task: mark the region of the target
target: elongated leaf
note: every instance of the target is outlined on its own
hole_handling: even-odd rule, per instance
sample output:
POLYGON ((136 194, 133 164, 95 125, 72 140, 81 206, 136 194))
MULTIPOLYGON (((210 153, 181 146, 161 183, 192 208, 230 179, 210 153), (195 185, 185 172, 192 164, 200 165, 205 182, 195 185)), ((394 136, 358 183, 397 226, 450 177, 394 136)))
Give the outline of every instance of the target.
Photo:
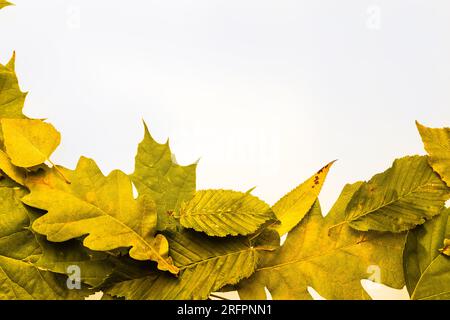
POLYGON ((450 299, 450 258, 439 251, 442 247, 445 236, 450 236, 450 209, 445 209, 441 215, 434 218, 423 225, 409 232, 404 253, 404 263, 406 283, 411 299, 423 300, 424 299, 450 299))
POLYGON ((429 128, 424 126, 417 122, 416 123, 417 127, 421 136, 425 149, 429 155, 428 160, 433 169, 440 175, 442 179, 446 182, 447 186, 450 186, 450 128, 429 128))
POLYGON ((183 202, 189 200, 193 197, 196 187, 196 163, 185 167, 178 164, 173 160, 173 156, 168 143, 160 144, 155 141, 150 134, 147 127, 144 122, 145 130, 144 138, 139 145, 137 154, 135 160, 135 170, 131 177, 140 195, 148 195, 155 201, 158 212, 158 230, 164 230, 168 228, 174 228, 169 215, 173 211, 177 211, 183 202))
POLYGON ((320 192, 330 168, 334 162, 334 161, 326 165, 315 174, 282 198, 274 205, 272 209, 281 223, 274 228, 282 235, 285 234, 298 224, 309 211, 316 200, 320 192))
POLYGON ((275 251, 265 253, 253 276, 239 284, 239 294, 242 299, 266 299, 265 287, 269 291, 273 299, 312 299, 307 289, 310 285, 322 296, 327 299, 368 299, 369 297, 361 285, 361 279, 370 279, 397 288, 403 287, 402 253, 405 240, 405 234, 396 234, 368 232, 360 232, 351 228, 346 224, 342 224, 330 230, 332 226, 344 220, 346 207, 351 196, 359 188, 360 183, 345 186, 340 197, 328 215, 323 219, 318 201, 305 218, 289 233, 285 242, 282 247, 275 251), (372 268, 378 268, 380 279, 371 279, 371 272, 372 268))
POLYGON ((202 190, 195 193, 193 199, 183 205, 180 211, 180 221, 183 226, 187 228, 192 228, 197 231, 204 232, 209 236, 246 235, 253 233, 263 224, 267 221, 276 219, 273 213, 267 204, 258 198, 248 193, 244 193, 228 190, 202 190))
POLYGON ((0 188, 0 291, 0 299, 83 299, 86 294, 86 290, 69 290, 66 285, 66 277, 42 270, 31 263, 36 260, 41 254, 41 249, 34 236, 28 229, 30 222, 26 208, 22 205, 19 199, 23 194, 22 190, 10 188, 0 188))
POLYGON ((133 199, 131 182, 128 176, 119 171, 113 171, 107 178, 103 175, 93 160, 82 157, 79 162, 76 169, 70 177, 72 184, 60 185, 53 188, 44 178, 41 184, 35 182, 29 186, 32 193, 23 198, 24 203, 33 207, 48 211, 45 215, 37 219, 33 224, 33 229, 40 234, 46 235, 48 240, 59 242, 87 235, 82 243, 91 250, 106 251, 122 247, 131 247, 130 256, 138 260, 148 260, 157 261, 159 270, 167 270, 175 274, 179 271, 172 263, 172 259, 168 255, 168 244, 166 239, 162 234, 155 235, 156 219, 156 211, 153 202, 145 196, 141 197, 137 200, 133 199))
POLYGON ((392 167, 384 172, 376 175, 368 182, 363 184, 353 197, 346 209, 346 219, 352 228, 363 231, 369 230, 399 232, 411 229, 438 214, 445 205, 445 201, 450 198, 450 190, 429 165, 425 156, 412 156, 395 160, 392 167))
POLYGON ((202 234, 189 231, 168 234, 170 253, 181 272, 178 278, 171 277, 161 272, 150 272, 144 277, 119 283, 106 290, 106 293, 116 296, 125 297, 129 299, 145 299, 149 300, 174 299, 205 299, 213 292, 228 284, 234 284, 251 275, 256 266, 259 248, 251 246, 246 238, 209 238, 202 234))
POLYGON ((43 163, 47 160, 60 143, 60 133, 51 125, 40 120, 22 119, 2 119, 1 121, 6 151, 13 164, 19 167, 29 168, 43 163))
POLYGON ((4 8, 4 7, 12 5, 13 4, 5 0, 0 0, 0 9, 4 8))
POLYGON ((23 185, 25 184, 26 174, 25 170, 21 168, 14 166, 9 158, 4 152, 0 150, 0 170, 10 178, 19 184, 23 185))

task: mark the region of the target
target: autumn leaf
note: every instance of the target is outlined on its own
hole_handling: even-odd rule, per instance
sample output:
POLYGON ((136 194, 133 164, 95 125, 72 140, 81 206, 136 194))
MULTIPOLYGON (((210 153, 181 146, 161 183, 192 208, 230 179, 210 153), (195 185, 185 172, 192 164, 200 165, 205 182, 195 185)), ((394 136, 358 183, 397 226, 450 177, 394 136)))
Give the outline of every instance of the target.
POLYGON ((32 167, 43 163, 48 160, 50 156, 60 143, 60 133, 51 125, 40 120, 24 119, 2 119, 1 123, 4 137, 4 141, 6 152, 15 166, 26 168, 32 167))
POLYGON ((145 123, 144 122, 145 132, 144 138, 139 145, 137 154, 135 160, 135 170, 131 177, 140 195, 148 195, 155 201, 158 212, 158 230, 163 230, 174 227, 171 222, 170 215, 173 211, 177 211, 183 202, 191 199, 195 193, 196 187, 196 170, 197 164, 193 164, 188 166, 182 166, 176 163, 169 146, 169 142, 162 144, 157 143, 151 136, 145 123))
POLYGON ((411 299, 417 300, 442 299, 450 299, 450 257, 444 255, 440 250, 444 242, 444 238, 450 236, 450 209, 445 209, 441 214, 416 229, 409 232, 408 235, 404 253, 404 264, 406 283, 411 299))
POLYGON ((218 236, 223 237, 229 235, 235 236, 253 234, 263 224, 269 220, 275 220, 275 216, 269 206, 257 197, 251 195, 249 192, 245 193, 228 190, 204 190, 196 192, 193 198, 182 206, 180 210, 180 221, 181 225, 187 228, 192 228, 197 231, 204 232, 210 236, 218 236))
POLYGON ((69 290, 66 285, 66 278, 65 276, 42 270, 32 263, 41 255, 41 249, 33 234, 28 228, 30 222, 27 210, 21 203, 19 198, 23 195, 23 190, 10 188, 0 188, 0 276, 0 300, 21 299, 19 300, 42 299, 83 299, 86 294, 85 289, 77 290, 69 290))
POLYGON ((16 182, 21 185, 25 184, 26 177, 26 173, 24 169, 22 168, 17 167, 12 164, 10 159, 4 152, 0 150, 0 170, 7 176, 16 182))
POLYGON ((15 52, 9 62, 5 65, 0 64, 0 118, 25 118, 22 112, 25 100, 27 94, 21 91, 15 71, 15 52))
POLYGON ((439 250, 442 253, 448 256, 450 256, 450 239, 444 239, 444 247, 439 250))
POLYGON ((45 182, 40 184, 35 182, 30 185, 31 193, 23 198, 23 202, 30 206, 48 211, 49 212, 33 222, 33 230, 46 236, 49 241, 61 242, 87 235, 82 243, 91 250, 106 251, 124 247, 130 247, 130 256, 137 260, 150 260, 158 262, 158 268, 175 274, 179 271, 172 263, 172 259, 168 255, 168 244, 166 238, 160 234, 155 234, 156 220, 156 210, 153 202, 146 196, 141 196, 136 201, 133 197, 131 181, 127 175, 117 170, 105 177, 93 160, 82 157, 78 163, 77 167, 70 177, 72 183, 53 187, 45 182))
POLYGON ((173 258, 176 265, 180 270, 179 278, 172 277, 168 274, 156 271, 149 271, 139 278, 121 282, 113 285, 105 290, 107 294, 138 300, 161 300, 206 299, 213 292, 228 284, 235 284, 252 274, 256 266, 259 248, 251 245, 247 239, 242 237, 220 238, 212 238, 200 233, 188 231, 168 232, 167 236, 170 244, 170 254, 173 258))
POLYGON ((370 230, 381 231, 400 232, 411 229, 438 214, 445 205, 445 201, 450 198, 450 190, 429 165, 425 156, 408 156, 394 161, 393 166, 384 172, 376 175, 369 181, 363 184, 354 195, 346 209, 346 220, 350 226, 358 230, 365 231, 370 230))
POLYGON ((402 254, 405 238, 405 234, 396 234, 369 232, 359 232, 344 224, 330 230, 332 226, 338 224, 345 219, 345 208, 354 192, 360 187, 361 183, 347 185, 336 203, 327 216, 323 218, 318 201, 304 219, 289 233, 285 242, 279 249, 273 252, 266 252, 258 265, 256 272, 248 279, 239 284, 239 294, 242 299, 266 299, 265 287, 270 292, 273 299, 312 299, 307 288, 312 287, 322 296, 327 299, 368 299, 369 297, 361 285, 361 280, 370 278, 370 270, 374 267, 380 270, 381 279, 371 279, 395 288, 400 288, 404 285, 402 265, 402 254))
POLYGON ((422 125, 416 121, 416 124, 424 144, 425 149, 429 155, 428 160, 433 169, 437 172, 450 188, 450 128, 429 128, 422 125))
POLYGON ((9 2, 4 0, 0 0, 0 9, 4 8, 4 7, 12 5, 13 4, 9 2))
POLYGON ((272 208, 277 218, 281 222, 275 228, 281 236, 282 235, 288 232, 300 222, 309 211, 318 197, 327 175, 332 165, 336 161, 333 161, 322 168, 315 174, 279 200, 272 208))

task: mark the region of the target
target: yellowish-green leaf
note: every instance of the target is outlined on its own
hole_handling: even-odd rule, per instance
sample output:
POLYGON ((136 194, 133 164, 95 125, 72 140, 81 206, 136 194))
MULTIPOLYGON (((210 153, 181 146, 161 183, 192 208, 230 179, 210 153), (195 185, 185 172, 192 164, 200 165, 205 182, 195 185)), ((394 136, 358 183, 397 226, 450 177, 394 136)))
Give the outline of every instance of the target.
POLYGON ((131 248, 129 253, 131 257, 137 260, 151 260, 158 263, 158 268, 175 274, 179 271, 173 264, 171 259, 168 255, 168 241, 162 234, 155 234, 156 222, 156 210, 153 202, 146 196, 142 196, 135 200, 132 193, 132 186, 130 178, 120 171, 114 171, 105 177, 93 160, 82 157, 79 162, 76 169, 70 176, 71 184, 49 183, 45 182, 41 183, 35 182, 28 185, 32 193, 23 198, 24 203, 33 207, 48 211, 48 213, 34 221, 33 228, 36 232, 47 236, 48 241, 60 242, 86 235, 82 243, 90 249, 100 251, 107 251, 119 248, 131 248))
POLYGON ((253 233, 263 224, 267 221, 276 219, 273 213, 267 204, 258 198, 250 194, 249 192, 245 193, 228 190, 204 190, 196 192, 193 198, 182 206, 180 210, 180 221, 181 225, 187 228, 192 228, 197 231, 204 232, 210 236, 216 236, 223 237, 229 235, 235 236, 240 235, 247 235, 253 233))
POLYGON ((25 100, 27 94, 21 91, 15 71, 15 52, 9 62, 5 65, 0 64, 0 118, 25 118, 22 112, 25 100))
POLYGON ((450 209, 445 209, 440 215, 436 217, 408 233, 407 241, 404 252, 404 264, 406 283, 411 299, 418 300, 450 299, 450 257, 446 256, 440 252, 444 238, 450 236, 450 209))
POLYGON ((30 222, 27 210, 21 203, 19 199, 25 193, 21 190, 16 188, 0 188, 0 284, 0 300, 4 300, 55 299, 83 299, 86 294, 86 290, 82 288, 79 290, 69 290, 66 285, 66 278, 65 276, 42 270, 32 263, 41 255, 41 249, 32 232, 28 229, 30 222))
POLYGON ((278 201, 272 208, 272 209, 280 223, 275 228, 281 236, 282 235, 288 232, 300 222, 309 211, 316 200, 325 181, 327 175, 332 165, 336 161, 333 161, 326 165, 310 178, 301 184, 278 201))
POLYGON ((411 229, 438 214, 445 205, 445 201, 450 198, 450 190, 429 165, 426 156, 408 156, 394 161, 393 166, 384 172, 376 175, 369 181, 363 184, 353 197, 346 209, 346 220, 353 228, 363 231, 371 230, 382 231, 399 232, 411 229))
POLYGON ((144 138, 139 145, 137 154, 135 160, 135 170, 131 177, 140 195, 148 195, 155 201, 158 212, 158 230, 173 229, 174 227, 171 222, 170 215, 173 211, 178 211, 182 203, 191 199, 195 193, 196 185, 196 164, 185 166, 178 165, 173 156, 168 143, 160 144, 153 139, 144 122, 145 130, 144 138))
POLYGON ((19 184, 24 185, 26 177, 26 173, 24 169, 14 166, 9 158, 4 152, 0 150, 0 170, 10 178, 19 184))
POLYGON ((187 231, 177 233, 173 232, 167 233, 170 245, 170 254, 181 271, 179 277, 175 278, 161 272, 151 271, 139 278, 115 284, 105 291, 109 294, 129 299, 144 300, 162 300, 207 299, 211 292, 215 292, 225 285, 235 284, 252 274, 256 266, 259 248, 251 246, 246 238, 237 237, 227 238, 212 238, 200 233, 187 231))
POLYGON ((48 160, 50 156, 60 143, 60 133, 51 125, 40 120, 22 119, 2 119, 1 123, 3 131, 6 152, 15 166, 26 168, 32 167, 43 163, 48 160))
POLYGON ((273 252, 266 252, 258 265, 256 272, 248 279, 239 284, 239 294, 242 299, 266 299, 265 287, 269 291, 273 299, 312 299, 307 287, 312 287, 323 297, 327 299, 366 299, 370 298, 361 285, 361 279, 368 279, 382 283, 395 288, 400 288, 404 285, 402 263, 402 253, 405 240, 405 234, 399 234, 368 232, 359 232, 344 224, 330 230, 331 226, 338 224, 345 219, 345 208, 352 195, 359 187, 360 183, 345 186, 340 197, 328 215, 323 218, 318 201, 300 223, 289 233, 283 246, 273 252), (376 279, 372 278, 372 268, 378 268, 380 277, 376 279))
POLYGON ((12 5, 13 4, 5 0, 0 0, 0 9, 4 8, 4 7, 12 5))
POLYGON ((417 122, 416 123, 417 127, 421 136, 425 149, 429 155, 428 160, 433 169, 440 175, 442 179, 446 182, 447 186, 450 186, 450 128, 429 128, 424 126, 417 122))

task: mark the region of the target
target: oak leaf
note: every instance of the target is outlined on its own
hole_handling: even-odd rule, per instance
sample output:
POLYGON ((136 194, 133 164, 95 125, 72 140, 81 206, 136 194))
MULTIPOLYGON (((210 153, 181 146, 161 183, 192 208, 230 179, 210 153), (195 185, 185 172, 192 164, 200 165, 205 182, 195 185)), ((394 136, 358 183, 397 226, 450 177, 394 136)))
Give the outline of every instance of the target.
POLYGON ((137 260, 151 260, 158 263, 158 268, 176 274, 179 270, 173 264, 171 259, 168 255, 168 244, 166 238, 160 234, 156 234, 156 210, 153 202, 146 196, 141 196, 136 201, 133 197, 131 179, 119 170, 111 172, 106 178, 92 159, 81 157, 76 168, 70 176, 71 184, 47 184, 44 178, 43 183, 35 181, 29 185, 31 193, 22 199, 27 205, 47 211, 45 215, 35 220, 32 226, 35 231, 46 236, 49 241, 60 242, 84 236, 83 244, 90 249, 98 251, 106 251, 121 248, 131 248, 129 253, 131 257, 137 260))

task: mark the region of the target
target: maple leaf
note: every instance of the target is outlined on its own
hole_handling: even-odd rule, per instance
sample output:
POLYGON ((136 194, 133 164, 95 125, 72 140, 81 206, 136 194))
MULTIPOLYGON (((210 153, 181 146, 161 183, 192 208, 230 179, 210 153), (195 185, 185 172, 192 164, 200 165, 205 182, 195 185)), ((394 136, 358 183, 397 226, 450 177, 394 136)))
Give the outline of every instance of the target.
POLYGON ((142 196, 135 200, 132 193, 132 186, 130 178, 119 170, 111 172, 106 178, 102 173, 93 160, 81 157, 75 170, 70 176, 71 184, 55 183, 42 178, 42 184, 37 180, 27 185, 32 192, 21 200, 28 205, 49 212, 35 220, 32 226, 35 231, 46 236, 49 241, 60 242, 87 235, 82 243, 91 250, 106 251, 122 247, 131 248, 129 253, 131 257, 137 260, 150 260, 158 262, 158 268, 175 274, 179 271, 172 263, 172 259, 168 255, 168 244, 166 238, 160 234, 155 234, 156 220, 156 210, 153 202, 146 196, 142 196))
POLYGON ((228 190, 204 190, 196 192, 193 198, 182 206, 180 210, 180 221, 181 225, 187 228, 192 228, 198 231, 204 232, 210 236, 218 236, 223 237, 229 235, 247 235, 255 232, 261 225, 270 220, 275 220, 275 216, 269 206, 257 197, 253 196, 248 192, 244 193, 228 190))
POLYGON ((0 276, 1 289, 0 292, 0 299, 52 299, 83 299, 87 292, 85 289, 77 290, 69 290, 66 285, 66 278, 65 276, 42 270, 32 263, 41 256, 41 248, 33 234, 28 228, 30 222, 27 210, 20 201, 20 197, 24 194, 23 190, 15 188, 0 188, 0 276))
POLYGON ((191 199, 195 193, 196 187, 196 163, 188 166, 182 166, 176 163, 170 149, 168 140, 165 144, 158 144, 152 137, 145 123, 144 122, 145 132, 144 137, 142 141, 139 145, 137 154, 135 160, 135 172, 130 176, 140 195, 148 195, 155 201, 158 212, 158 230, 164 230, 168 228, 174 228, 174 220, 170 218, 170 213, 178 210, 183 202, 191 199))
POLYGON ((272 208, 277 218, 280 222, 275 228, 281 236, 282 235, 288 232, 299 223, 312 207, 318 196, 325 181, 327 175, 332 165, 336 161, 333 161, 322 168, 311 177, 279 200, 272 208))
POLYGON ((442 213, 436 217, 408 233, 404 254, 404 264, 406 283, 411 299, 417 300, 432 299, 450 299, 450 258, 440 251, 445 238, 450 236, 450 209, 444 209, 442 213))
POLYGON ((289 233, 285 242, 280 248, 273 252, 265 252, 254 274, 248 279, 238 285, 240 295, 242 299, 266 299, 265 287, 271 294, 273 299, 312 299, 307 289, 310 285, 322 296, 327 299, 368 299, 369 297, 361 285, 361 279, 370 278, 369 269, 374 266, 380 270, 381 279, 376 279, 380 282, 395 288, 401 288, 404 284, 402 265, 402 253, 405 240, 405 234, 397 234, 370 232, 359 232, 344 224, 330 230, 330 228, 345 219, 345 208, 354 192, 360 187, 361 182, 346 186, 328 215, 323 218, 318 201, 303 220, 289 233))
POLYGON ((438 214, 445 205, 445 201, 450 198, 450 190, 428 164, 427 157, 423 156, 409 156, 395 160, 391 168, 382 173, 376 175, 369 181, 363 184, 354 195, 346 209, 346 220, 342 223, 348 223, 352 227, 358 230, 365 231, 369 230, 399 232, 411 229, 438 214))
POLYGON ((416 125, 418 129, 424 144, 425 149, 429 155, 428 160, 433 169, 437 172, 450 188, 450 128, 429 128, 422 125, 416 121, 416 125))
POLYGON ((10 118, 14 119, 21 118, 25 118, 22 111, 27 93, 22 92, 19 86, 18 80, 15 71, 15 52, 9 62, 5 65, 0 64, 0 118, 10 118))

